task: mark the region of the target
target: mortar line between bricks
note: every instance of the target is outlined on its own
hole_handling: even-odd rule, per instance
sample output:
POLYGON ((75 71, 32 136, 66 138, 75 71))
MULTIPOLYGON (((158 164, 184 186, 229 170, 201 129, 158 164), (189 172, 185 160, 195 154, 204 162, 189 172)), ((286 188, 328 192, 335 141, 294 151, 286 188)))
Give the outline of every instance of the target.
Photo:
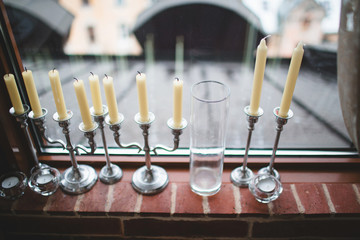
POLYGON ((234 185, 232 185, 233 189, 234 200, 235 204, 235 213, 239 215, 240 215, 241 211, 242 211, 241 204, 241 196, 240 191, 238 187, 234 185))
POLYGON ((203 212, 205 215, 209 214, 211 211, 208 200, 208 197, 207 196, 203 196, 202 198, 202 202, 203 212))
POLYGON ((173 215, 175 213, 176 209, 176 201, 177 187, 176 183, 172 183, 171 186, 171 202, 170 215, 173 215))
POLYGON ((109 185, 107 196, 106 202, 105 205, 105 212, 108 213, 110 211, 112 204, 114 200, 113 195, 114 189, 114 185, 112 184, 113 185, 109 185))
POLYGON ((266 205, 268 205, 269 215, 271 216, 275 215, 274 214, 273 208, 274 206, 272 202, 270 202, 266 205))
POLYGON ((360 205, 360 194, 359 190, 356 185, 357 184, 352 184, 352 187, 355 193, 356 197, 356 199, 359 205, 360 205))
POLYGON ((331 197, 327 187, 326 184, 322 184, 322 186, 327 202, 329 208, 331 213, 336 213, 336 210, 331 199, 331 197))
POLYGON ((55 197, 54 197, 55 195, 54 194, 49 197, 48 198, 46 203, 44 207, 43 208, 43 212, 47 214, 48 214, 48 210, 49 210, 53 202, 55 197))
POLYGON ((298 211, 302 214, 306 213, 305 212, 305 209, 301 202, 301 201, 297 192, 296 188, 294 184, 290 184, 290 187, 296 203, 297 205, 298 211))
POLYGON ((136 213, 140 213, 141 211, 142 202, 143 198, 141 193, 140 195, 138 192, 136 202, 134 209, 135 214, 136 213))
POLYGON ((80 208, 83 197, 84 199, 85 194, 82 194, 78 195, 76 202, 74 206, 73 212, 74 210, 75 214, 75 215, 79 215, 78 212, 80 208))

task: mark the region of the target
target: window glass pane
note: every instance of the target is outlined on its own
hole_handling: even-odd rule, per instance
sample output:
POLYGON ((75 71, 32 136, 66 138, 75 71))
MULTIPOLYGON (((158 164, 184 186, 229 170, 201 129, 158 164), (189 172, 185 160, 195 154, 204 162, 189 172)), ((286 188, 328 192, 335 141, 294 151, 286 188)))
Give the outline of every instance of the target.
MULTIPOLYGON (((260 149, 272 147, 276 133, 273 109, 279 106, 292 52, 299 41, 306 43, 304 57, 291 105, 294 116, 284 127, 279 148, 350 148, 352 144, 345 127, 340 108, 337 83, 336 58, 340 9, 340 0, 292 1, 285 0, 239 1, 193 1, 105 0, 71 0, 49 1, 7 1, 5 3, 24 66, 32 70, 42 106, 48 110, 47 123, 47 134, 52 138, 63 138, 61 129, 51 117, 56 111, 48 75, 49 70, 56 68, 60 73, 67 108, 74 112, 71 122, 71 135, 73 143, 87 144, 86 139, 78 129, 81 119, 73 85, 74 77, 84 80, 90 107, 92 103, 88 78, 91 72, 99 75, 101 81, 105 74, 113 77, 119 110, 125 117, 120 133, 122 143, 143 142, 141 130, 133 119, 138 110, 138 104, 135 77, 137 71, 146 72, 147 78, 149 109, 157 117, 150 129, 150 144, 172 145, 172 135, 166 124, 168 118, 172 117, 172 82, 176 76, 184 80, 183 115, 190 122, 190 88, 193 83, 203 80, 214 80, 223 82, 232 89, 227 144, 227 148, 244 148, 248 134, 246 116, 242 110, 249 104, 253 79, 256 48, 260 40, 267 35, 268 57, 263 85, 260 105, 264 113, 255 126, 251 147, 260 149)), ((189 129, 185 129, 180 141, 180 147, 187 148, 189 144, 189 129)), ((117 147, 110 130, 105 127, 109 147, 117 147)), ((98 146, 102 146, 99 132, 96 137, 98 146)), ((106 104, 103 88, 101 83, 102 101, 106 104)))

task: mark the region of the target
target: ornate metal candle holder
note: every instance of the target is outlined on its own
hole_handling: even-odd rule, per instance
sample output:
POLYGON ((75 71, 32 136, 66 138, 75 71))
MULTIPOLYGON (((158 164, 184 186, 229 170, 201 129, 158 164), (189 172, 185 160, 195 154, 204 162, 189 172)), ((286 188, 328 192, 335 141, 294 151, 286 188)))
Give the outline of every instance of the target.
POLYGON ((105 152, 106 164, 100 171, 99 175, 99 179, 104 183, 108 184, 112 184, 118 182, 122 178, 123 174, 121 168, 116 165, 111 163, 108 151, 104 129, 104 125, 105 117, 108 113, 108 109, 107 106, 103 105, 103 114, 99 115, 94 114, 94 110, 93 106, 90 110, 91 114, 94 117, 95 123, 96 121, 101 132, 102 139, 104 151, 105 152))
POLYGON ((244 158, 242 166, 235 169, 231 172, 230 178, 233 184, 240 187, 247 187, 254 174, 253 174, 252 170, 247 167, 248 152, 250 146, 252 133, 258 120, 263 114, 263 111, 260 107, 257 115, 254 115, 250 114, 250 106, 245 106, 244 111, 247 117, 248 125, 248 135, 247 142, 245 150, 244 158))
POLYGON ((30 111, 30 107, 24 103, 24 113, 20 114, 16 114, 14 108, 9 109, 10 114, 14 116, 18 122, 20 122, 21 127, 23 130, 26 137, 27 144, 33 148, 31 152, 35 161, 35 166, 31 170, 31 175, 28 182, 29 187, 35 192, 40 194, 44 196, 48 196, 54 193, 57 189, 59 185, 59 176, 60 174, 58 170, 47 165, 39 162, 28 131, 28 125, 27 121, 28 117, 34 119, 33 115, 33 111, 30 111), (45 185, 44 179, 48 179, 45 185))
POLYGON ((278 113, 280 108, 276 107, 273 111, 274 114, 276 118, 276 124, 277 122, 276 130, 277 132, 273 148, 271 159, 268 167, 263 168, 258 171, 258 174, 264 174, 266 173, 272 175, 278 179, 279 180, 280 180, 280 176, 277 170, 275 169, 274 168, 274 164, 279 141, 281 132, 282 132, 283 128, 283 127, 287 122, 289 119, 293 117, 293 112, 289 109, 287 117, 280 117, 278 113))
POLYGON ((73 115, 72 111, 68 110, 67 113, 67 118, 63 119, 59 119, 58 113, 55 113, 53 116, 54 121, 58 122, 66 139, 66 144, 61 140, 54 140, 46 136, 45 132, 46 130, 45 121, 45 117, 47 113, 47 110, 43 108, 43 115, 37 118, 33 118, 34 123, 38 128, 41 135, 48 143, 53 144, 59 144, 65 149, 69 151, 70 158, 72 166, 64 171, 61 175, 60 180, 60 187, 66 192, 72 194, 80 194, 89 191, 93 187, 97 180, 97 174, 95 170, 90 166, 81 164, 81 165, 78 164, 75 157, 75 152, 79 154, 79 148, 87 153, 92 154, 96 149, 96 145, 94 141, 95 131, 99 125, 96 123, 94 123, 94 127, 88 131, 84 129, 83 123, 80 123, 79 128, 84 134, 85 137, 88 138, 88 142, 92 152, 88 152, 84 146, 80 145, 73 146, 71 142, 69 129, 70 121, 73 115))
POLYGON ((149 120, 146 122, 140 122, 140 113, 136 114, 134 120, 139 126, 142 130, 142 134, 144 138, 144 147, 142 148, 136 143, 131 144, 127 145, 122 145, 119 138, 120 136, 119 132, 121 123, 124 118, 122 114, 119 114, 120 118, 119 122, 115 124, 110 124, 108 119, 105 121, 110 125, 110 129, 114 132, 114 138, 119 147, 126 148, 134 147, 139 149, 139 153, 142 149, 145 153, 145 166, 142 167, 136 170, 132 178, 132 185, 135 190, 142 194, 148 194, 146 195, 155 194, 161 192, 167 185, 169 180, 168 176, 165 170, 161 167, 151 164, 151 159, 150 152, 152 151, 157 154, 156 150, 161 149, 169 152, 174 151, 178 148, 180 139, 179 137, 182 133, 182 131, 187 125, 187 121, 184 119, 182 119, 181 127, 179 128, 174 127, 173 120, 172 118, 167 121, 167 126, 171 129, 174 136, 174 144, 173 148, 167 147, 162 145, 158 145, 151 149, 148 142, 149 130, 151 124, 155 119, 155 115, 150 112, 149 115, 149 120))

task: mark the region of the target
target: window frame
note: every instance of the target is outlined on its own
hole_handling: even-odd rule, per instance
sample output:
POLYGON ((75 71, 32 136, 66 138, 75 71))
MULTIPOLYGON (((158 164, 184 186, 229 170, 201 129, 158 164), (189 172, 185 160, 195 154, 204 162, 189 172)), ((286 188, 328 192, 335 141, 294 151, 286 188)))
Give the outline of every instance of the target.
MULTIPOLYGON (((33 139, 34 146, 27 145, 25 139, 26 139, 25 132, 21 130, 20 126, 9 113, 11 105, 4 81, 1 81, 0 90, 2 103, 0 110, 2 127, 0 127, 0 133, 2 136, 0 142, 2 146, 1 150, 7 160, 5 169, 19 169, 26 172, 30 169, 35 160, 32 156, 33 147, 35 147, 37 153, 40 161, 50 161, 55 164, 69 163, 67 151, 57 147, 43 148, 35 143, 42 141, 35 128, 32 122, 28 121, 29 126, 28 129, 30 134, 33 139)), ((358 152, 354 149, 333 149, 329 150, 319 149, 298 150, 292 149, 279 149, 277 152, 277 164, 318 164, 322 163, 339 164, 348 164, 360 163, 358 152)), ((2 51, 0 72, 2 76, 7 73, 11 72, 15 75, 20 92, 21 97, 24 103, 29 104, 24 85, 21 73, 24 69, 22 63, 11 28, 7 15, 4 3, 0 0, 1 17, 0 21, 1 27, 1 46, 4 50, 2 51)), ((137 165, 144 162, 143 153, 136 153, 136 150, 126 150, 118 148, 110 148, 109 151, 115 162, 122 162, 128 166, 137 165)), ((180 165, 183 167, 188 164, 189 149, 180 149, 172 153, 159 151, 159 156, 155 158, 155 162, 160 162, 161 164, 180 165)), ((268 157, 271 155, 272 149, 251 149, 249 154, 252 158, 250 164, 259 165, 268 162, 268 157)), ((225 165, 231 166, 239 162, 238 158, 242 158, 244 154, 244 149, 226 149, 225 165)), ((104 161, 98 157, 103 154, 103 149, 101 148, 92 156, 81 156, 77 157, 78 161, 96 164, 104 161)))

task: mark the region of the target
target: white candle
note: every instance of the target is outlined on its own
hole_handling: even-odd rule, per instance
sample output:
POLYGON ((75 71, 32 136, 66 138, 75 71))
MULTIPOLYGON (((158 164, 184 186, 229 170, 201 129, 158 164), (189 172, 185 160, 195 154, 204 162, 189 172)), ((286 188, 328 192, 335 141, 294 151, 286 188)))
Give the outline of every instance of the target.
POLYGON ((5 76, 4 74, 4 79, 10 98, 10 99, 16 114, 20 114, 24 113, 24 110, 23 106, 18 90, 15 80, 15 79, 13 74, 6 74, 5 76))
POLYGON ((144 73, 140 73, 136 75, 136 79, 138 96, 139 105, 140 119, 141 122, 147 122, 149 119, 149 113, 148 106, 147 93, 146 80, 146 76, 144 73))
POLYGON ((54 176, 50 174, 46 174, 44 175, 40 175, 36 180, 37 183, 40 184, 46 184, 52 181, 54 177, 54 176))
POLYGON ((272 179, 269 178, 265 178, 265 179, 260 180, 257 185, 258 188, 263 192, 267 193, 272 192, 275 188, 276 184, 275 183, 272 179))
POLYGON ((39 99, 37 91, 31 70, 27 70, 26 68, 26 71, 22 72, 22 74, 25 85, 29 99, 32 111, 33 111, 34 115, 34 117, 38 117, 43 115, 42 110, 39 99))
POLYGON ((291 60, 287 77, 283 94, 280 106, 280 109, 278 113, 280 117, 284 117, 284 118, 288 116, 288 111, 289 111, 292 98, 300 68, 304 52, 303 46, 303 42, 299 42, 296 48, 294 49, 291 60))
POLYGON ((111 124, 117 123, 119 114, 118 113, 118 109, 115 92, 113 82, 113 78, 109 76, 107 76, 103 78, 103 83, 105 94, 107 104, 109 113, 110 121, 111 124))
POLYGON ((176 78, 173 82, 173 118, 174 126, 175 128, 179 128, 181 127, 182 117, 182 107, 183 87, 183 81, 176 78))
POLYGON ((94 109, 94 113, 97 115, 99 115, 103 114, 103 110, 102 101, 101 97, 99 80, 98 75, 94 74, 91 74, 89 77, 90 86, 91 94, 92 101, 94 109))
POLYGON ((264 75, 265 67, 266 66, 267 48, 265 38, 263 38, 257 48, 256 61, 254 70, 254 74, 252 91, 250 103, 250 114, 253 115, 258 115, 258 111, 260 104, 261 93, 264 75))
POLYGON ((93 128, 95 126, 94 125, 90 112, 88 101, 86 95, 84 84, 83 80, 77 80, 73 83, 77 99, 80 110, 81 115, 84 126, 84 130, 89 130, 93 128))
POLYGON ((55 103, 58 115, 60 120, 67 118, 67 112, 63 94, 62 88, 60 80, 59 73, 56 69, 54 69, 49 71, 49 77, 51 85, 55 103))
POLYGON ((7 189, 11 188, 15 186, 19 183, 19 179, 17 177, 13 176, 9 177, 3 180, 2 185, 2 187, 7 189))

